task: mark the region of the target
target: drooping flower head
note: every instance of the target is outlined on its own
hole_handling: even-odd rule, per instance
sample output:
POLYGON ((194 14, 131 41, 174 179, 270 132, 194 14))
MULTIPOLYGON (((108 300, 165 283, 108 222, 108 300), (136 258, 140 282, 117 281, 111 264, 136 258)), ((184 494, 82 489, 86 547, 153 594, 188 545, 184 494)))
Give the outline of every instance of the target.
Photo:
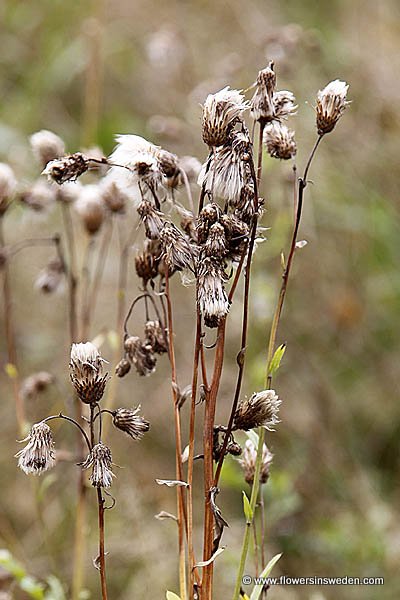
POLYGON ((79 465, 84 469, 92 468, 92 472, 90 478, 91 483, 95 487, 100 487, 107 488, 111 486, 114 475, 112 471, 112 456, 110 448, 101 442, 92 447, 92 450, 84 462, 79 465))
POLYGON ((220 146, 226 143, 231 132, 236 123, 241 120, 243 111, 248 109, 249 106, 240 90, 232 90, 227 86, 215 94, 208 95, 204 104, 203 111, 202 133, 204 142, 210 146, 220 146))
POLYGON ((160 239, 163 252, 163 257, 168 267, 171 272, 187 269, 194 270, 195 247, 190 244, 188 240, 173 223, 166 221, 160 233, 160 239))
POLYGON ((234 428, 247 431, 256 427, 262 426, 273 432, 273 426, 280 422, 278 418, 279 408, 281 402, 274 390, 268 389, 255 393, 249 398, 244 399, 239 405, 234 416, 234 428))
POLYGON ((51 160, 46 166, 42 172, 42 174, 47 176, 50 181, 53 181, 60 185, 68 181, 74 181, 89 169, 90 159, 78 151, 77 153, 65 156, 59 159, 51 160))
POLYGON ((209 327, 217 327, 220 322, 228 313, 230 304, 224 285, 227 277, 220 259, 213 257, 207 257, 201 256, 199 260, 198 269, 198 295, 197 300, 200 311, 204 318, 205 324, 209 327))
POLYGON ((139 440, 143 435, 143 434, 149 430, 150 426, 149 422, 139 415, 140 406, 135 409, 119 408, 113 412, 113 423, 115 427, 126 433, 135 440, 139 440))
POLYGON ((135 367, 140 376, 147 376, 155 371, 157 360, 152 347, 149 343, 143 341, 137 336, 128 336, 124 342, 124 349, 128 358, 135 367))
POLYGON ((342 81, 338 80, 334 80, 327 85, 324 89, 319 91, 317 95, 316 112, 316 124, 319 135, 323 135, 332 131, 349 103, 346 99, 349 85, 342 81))
POLYGON ((39 475, 53 467, 55 463, 54 443, 50 427, 45 422, 43 422, 33 425, 28 436, 23 441, 28 441, 28 444, 20 451, 15 455, 18 459, 18 466, 27 474, 39 475))
POLYGON ((78 396, 83 403, 90 404, 94 404, 100 401, 103 395, 108 378, 108 374, 102 376, 104 359, 101 356, 97 348, 90 342, 73 344, 72 343, 70 363, 70 377, 78 396))

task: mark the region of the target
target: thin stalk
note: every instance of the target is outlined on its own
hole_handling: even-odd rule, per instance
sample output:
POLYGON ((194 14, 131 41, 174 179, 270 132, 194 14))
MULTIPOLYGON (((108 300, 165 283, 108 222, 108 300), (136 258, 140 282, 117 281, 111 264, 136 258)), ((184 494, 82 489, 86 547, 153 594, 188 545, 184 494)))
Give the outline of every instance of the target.
MULTIPOLYGON (((175 433, 176 467, 176 474, 177 480, 182 480, 183 476, 180 410, 178 405, 176 363, 175 358, 172 307, 170 292, 168 267, 166 264, 165 286, 165 290, 167 305, 167 321, 169 352, 169 356, 171 367, 171 386, 174 415, 175 433)), ((184 489, 181 485, 177 487, 178 536, 179 558, 179 572, 180 594, 181 600, 186 600, 187 596, 186 591, 186 568, 185 545, 184 533, 185 517, 185 506, 184 489)))
POLYGON ((73 225, 69 205, 61 200, 61 209, 65 233, 66 235, 69 259, 68 264, 68 281, 69 303, 69 318, 70 340, 72 343, 77 341, 78 325, 77 316, 77 302, 76 295, 77 289, 76 266, 76 248, 73 230, 73 225))

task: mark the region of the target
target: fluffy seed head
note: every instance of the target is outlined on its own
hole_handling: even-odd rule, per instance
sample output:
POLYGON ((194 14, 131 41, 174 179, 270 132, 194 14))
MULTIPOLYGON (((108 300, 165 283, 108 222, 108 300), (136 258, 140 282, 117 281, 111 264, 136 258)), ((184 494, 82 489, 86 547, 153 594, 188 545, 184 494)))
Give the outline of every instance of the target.
POLYGON ((108 378, 108 374, 102 376, 104 360, 95 346, 90 342, 82 343, 72 344, 70 362, 70 377, 78 396, 83 403, 92 404, 99 402, 103 395, 108 378))
POLYGON ((74 207, 82 219, 85 228, 88 234, 93 235, 99 230, 104 220, 105 213, 101 190, 98 185, 93 184, 83 186, 74 207))
POLYGON ((117 185, 114 181, 108 180, 106 178, 102 180, 100 186, 102 197, 104 202, 109 211, 115 214, 124 214, 126 205, 128 201, 128 197, 117 185))
MULTIPOLYGON (((245 480, 249 485, 253 485, 257 455, 257 450, 252 441, 247 439, 243 453, 243 457, 239 461, 244 471, 245 480)), ((273 460, 273 455, 269 450, 265 443, 263 446, 263 451, 260 475, 260 483, 265 484, 269 477, 270 467, 273 460)))
POLYGON ((216 93, 207 96, 203 109, 203 116, 202 129, 203 141, 210 146, 220 146, 226 143, 230 133, 237 122, 241 121, 243 112, 249 108, 249 106, 240 90, 230 90, 228 86, 216 93))
POLYGON ((339 80, 334 80, 327 85, 324 89, 319 91, 317 95, 316 110, 316 124, 319 135, 323 135, 332 131, 345 109, 349 103, 346 99, 349 86, 347 83, 339 80))
POLYGON ((28 441, 27 445, 15 455, 18 459, 18 466, 27 474, 39 475, 53 467, 55 463, 55 459, 54 444, 50 427, 45 422, 43 422, 33 425, 28 436, 23 441, 28 441))
POLYGON ((69 155, 68 155, 58 159, 49 161, 42 172, 42 174, 47 176, 50 181, 53 181, 60 185, 68 181, 75 181, 80 176, 88 170, 90 161, 86 156, 79 152, 69 155))
POLYGON ((112 471, 112 456, 110 448, 101 442, 93 446, 92 450, 84 462, 79 465, 84 469, 92 467, 92 472, 90 478, 91 483, 95 487, 100 487, 107 488, 111 486, 114 475, 112 471))
POLYGON ((159 241, 151 240, 145 240, 143 250, 136 255, 135 260, 135 266, 136 272, 139 278, 142 279, 144 288, 146 288, 147 283, 158 276, 158 270, 161 259, 162 250, 161 249, 161 245, 159 241))
POLYGON ((149 430, 150 426, 149 422, 139 415, 140 406, 135 409, 120 408, 113 412, 113 423, 115 427, 125 432, 135 440, 139 440, 143 435, 143 434, 149 430))
POLYGON ((291 92, 285 90, 274 92, 273 98, 274 114, 274 119, 279 121, 295 114, 298 107, 296 104, 295 95, 291 92))
POLYGON ((36 397, 38 393, 45 391, 48 386, 54 381, 54 377, 49 373, 44 371, 40 371, 42 372, 35 373, 26 378, 22 383, 21 390, 21 394, 25 400, 32 400, 36 397))
POLYGON ((65 153, 65 146, 63 140, 57 135, 51 131, 47 130, 42 130, 33 134, 30 138, 30 143, 32 150, 38 161, 42 165, 42 169, 51 161, 62 157, 65 153))
POLYGON ((28 188, 19 194, 19 200, 29 208, 36 212, 41 212, 47 209, 56 199, 56 192, 55 187, 43 180, 37 180, 28 188))
POLYGON ((265 127, 263 140, 268 152, 271 157, 286 160, 293 158, 296 154, 297 148, 295 140, 295 133, 283 125, 278 122, 273 122, 265 127))
POLYGON ((244 399, 239 405, 234 417, 234 424, 236 429, 247 430, 262 426, 273 432, 273 426, 280 422, 278 418, 279 408, 281 402, 274 390, 263 390, 263 391, 255 393, 248 399, 244 399))

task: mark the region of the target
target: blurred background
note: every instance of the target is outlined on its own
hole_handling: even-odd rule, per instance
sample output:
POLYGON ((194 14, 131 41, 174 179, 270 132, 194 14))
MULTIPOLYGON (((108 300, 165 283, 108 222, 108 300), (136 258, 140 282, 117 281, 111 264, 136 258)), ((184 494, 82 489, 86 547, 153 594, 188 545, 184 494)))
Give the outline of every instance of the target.
MULTIPOLYGON (((288 346, 275 386, 283 402, 279 427, 266 440, 275 457, 266 491, 267 557, 284 552, 273 573, 291 576, 385 576, 384 587, 276 587, 267 596, 278 600, 378 599, 398 598, 400 592, 399 449, 400 307, 398 192, 399 177, 400 7, 396 0, 264 1, 104 0, 83 3, 48 0, 37 2, 3 0, 0 5, 0 160, 13 166, 21 190, 39 177, 40 169, 29 147, 28 136, 44 127, 62 136, 69 151, 96 146, 109 155, 117 133, 137 133, 175 153, 205 159, 207 150, 201 140, 201 106, 207 94, 226 86, 247 89, 270 59, 274 59, 279 89, 293 90, 300 108, 291 125, 296 129, 298 170, 302 170, 316 136, 313 107, 317 91, 336 78, 349 82, 351 104, 333 133, 324 138, 311 171, 300 237, 309 243, 297 254, 278 339, 288 346)), ((120 466, 112 489, 118 506, 107 514, 110 596, 115 600, 150 597, 163 599, 166 589, 177 590, 176 523, 153 518, 162 510, 175 513, 175 491, 155 485, 155 478, 174 478, 174 434, 167 359, 163 356, 154 375, 142 379, 132 372, 117 384, 117 405, 140 405, 152 428, 140 444, 109 430, 114 462, 120 466)), ((3 333, 0 340, 1 382, 1 459, 0 542, 35 577, 44 580, 52 573, 68 586, 71 576, 77 472, 73 462, 63 461, 47 475, 33 482, 15 467, 17 430, 10 378, 6 374, 7 352, 3 333)), ((10 265, 19 372, 22 379, 42 370, 51 373, 55 381, 42 392, 27 399, 27 417, 31 423, 72 403, 68 369, 69 347, 66 289, 43 296, 34 283, 52 256, 48 247, 18 252, 10 265)), ((267 199, 263 225, 269 229, 255 256, 251 299, 250 340, 243 395, 262 389, 268 332, 280 282, 280 253, 288 247, 292 215, 292 166, 265 156, 262 195, 267 199)), ((230 527, 224 533, 225 552, 216 562, 216 598, 231 597, 243 528, 241 489, 247 489, 238 462, 227 458, 218 502, 230 527)), ((106 235, 112 238, 90 335, 103 337, 102 355, 111 360, 119 357, 120 331, 116 331, 118 232, 125 234, 132 228, 134 215, 128 210, 111 229, 100 230, 94 241, 97 251, 106 235)), ((3 219, 6 244, 62 231, 59 209, 54 204, 39 211, 17 202, 3 219)), ((193 289, 182 287, 178 279, 174 282, 178 377, 182 388, 189 383, 193 340, 193 289)), ((233 307, 217 421, 226 423, 232 398, 240 330, 240 303, 233 307)), ((96 554, 96 518, 94 502, 89 511, 86 586, 97 598, 97 573, 91 563, 96 554)), ((55 427, 57 447, 65 453, 74 451, 74 435, 63 426, 55 427)), ((81 262, 88 240, 77 214, 73 218, 81 262)), ((133 264, 134 251, 130 254, 128 301, 138 293, 133 264)), ((202 492, 199 478, 197 523, 200 528, 202 492)), ((186 445, 188 413, 187 406, 182 412, 186 445)), ((14 589, 15 598, 29 597, 14 589)), ((247 572, 255 570, 250 558, 247 572)))

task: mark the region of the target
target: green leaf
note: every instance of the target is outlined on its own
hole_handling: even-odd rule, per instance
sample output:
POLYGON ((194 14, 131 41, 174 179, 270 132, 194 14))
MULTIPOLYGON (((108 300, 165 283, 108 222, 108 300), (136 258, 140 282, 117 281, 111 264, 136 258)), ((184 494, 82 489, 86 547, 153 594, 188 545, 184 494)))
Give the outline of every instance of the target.
MULTIPOLYGON (((265 568, 259 576, 259 577, 264 578, 268 577, 272 570, 274 566, 278 561, 283 554, 281 553, 274 556, 269 562, 265 568)), ((250 597, 250 600, 259 600, 262 591, 263 585, 258 583, 254 588, 250 597)))
POLYGON ((19 583, 21 590, 25 591, 29 596, 35 600, 44 600, 44 589, 43 585, 39 583, 32 577, 28 575, 28 576, 23 577, 19 583))
POLYGON ((173 592, 169 591, 167 591, 166 594, 166 600, 181 600, 180 597, 173 592))
POLYGON ((251 524, 253 519, 253 512, 246 494, 244 491, 242 491, 243 497, 244 514, 245 514, 247 524, 251 524))
POLYGON ((278 370, 282 359, 286 349, 286 344, 281 344, 283 345, 278 346, 270 362, 268 369, 268 376, 271 376, 275 374, 278 370))

